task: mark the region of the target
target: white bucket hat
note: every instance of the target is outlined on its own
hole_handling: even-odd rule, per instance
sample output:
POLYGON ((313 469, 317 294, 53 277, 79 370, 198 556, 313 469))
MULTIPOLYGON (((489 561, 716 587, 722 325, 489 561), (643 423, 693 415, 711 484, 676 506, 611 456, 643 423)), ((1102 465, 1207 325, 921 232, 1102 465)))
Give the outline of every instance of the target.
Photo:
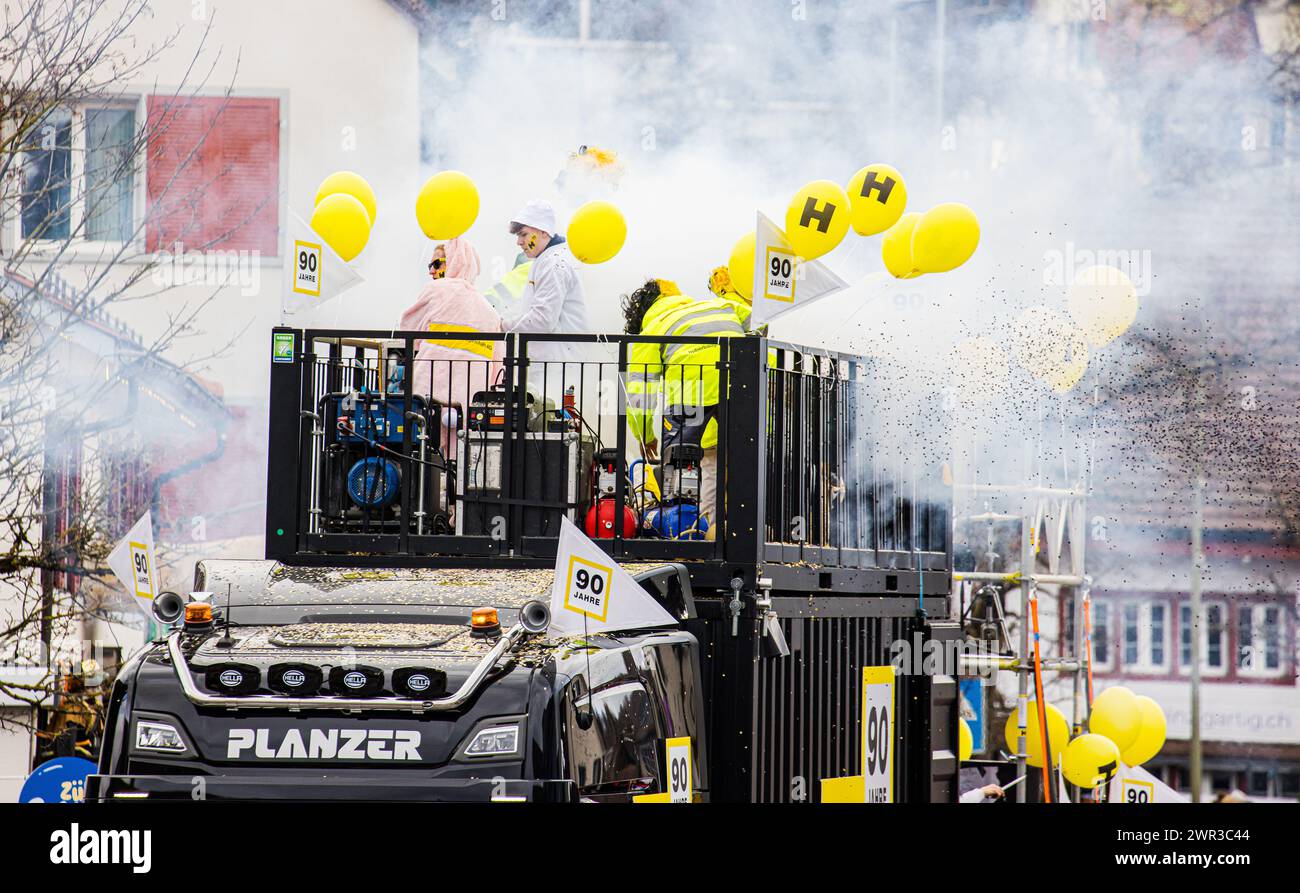
POLYGON ((554 235, 558 230, 555 210, 551 204, 542 200, 535 199, 527 202, 519 212, 511 219, 510 223, 530 226, 549 235, 554 235))

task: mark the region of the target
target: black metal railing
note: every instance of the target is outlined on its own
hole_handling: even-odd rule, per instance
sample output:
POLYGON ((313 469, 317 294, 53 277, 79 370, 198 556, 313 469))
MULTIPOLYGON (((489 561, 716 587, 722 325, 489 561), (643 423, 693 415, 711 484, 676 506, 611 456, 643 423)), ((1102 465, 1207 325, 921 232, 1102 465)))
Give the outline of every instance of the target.
POLYGON ((293 340, 292 356, 282 350, 273 362, 268 477, 267 555, 281 559, 346 556, 553 558, 562 517, 567 517, 619 558, 724 561, 756 566, 764 562, 804 562, 851 568, 946 568, 948 501, 932 469, 911 455, 879 455, 871 437, 874 414, 891 411, 872 390, 869 361, 757 338, 713 338, 277 329, 273 337, 293 340))
POLYGON ((927 439, 924 409, 880 387, 872 373, 876 360, 769 341, 765 364, 767 381, 765 554, 771 561, 802 561, 838 567, 939 568, 947 566, 951 493, 934 443, 927 439), (881 438, 882 422, 887 418, 892 429, 911 431, 911 436, 881 438))

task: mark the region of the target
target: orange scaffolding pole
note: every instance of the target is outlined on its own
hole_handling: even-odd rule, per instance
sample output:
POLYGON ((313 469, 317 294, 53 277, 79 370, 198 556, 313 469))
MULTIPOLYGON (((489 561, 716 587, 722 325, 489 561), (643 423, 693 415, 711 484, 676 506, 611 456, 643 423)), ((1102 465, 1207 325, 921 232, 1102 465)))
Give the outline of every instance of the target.
POLYGON ((1034 651, 1034 670, 1038 720, 1043 756, 1043 790, 1044 802, 1053 803, 1052 762, 1048 739, 1047 724, 1047 714, 1043 692, 1038 605, 1037 595, 1032 595, 1029 600, 1032 620, 1032 631, 1034 651))

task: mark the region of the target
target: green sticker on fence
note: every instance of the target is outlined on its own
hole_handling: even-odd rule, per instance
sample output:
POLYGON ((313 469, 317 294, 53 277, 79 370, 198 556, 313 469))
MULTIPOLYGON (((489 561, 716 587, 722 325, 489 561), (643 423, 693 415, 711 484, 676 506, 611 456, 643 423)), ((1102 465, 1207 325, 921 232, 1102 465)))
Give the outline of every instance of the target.
POLYGON ((294 358, 294 335, 290 332, 273 332, 272 359, 274 363, 292 363, 294 358))

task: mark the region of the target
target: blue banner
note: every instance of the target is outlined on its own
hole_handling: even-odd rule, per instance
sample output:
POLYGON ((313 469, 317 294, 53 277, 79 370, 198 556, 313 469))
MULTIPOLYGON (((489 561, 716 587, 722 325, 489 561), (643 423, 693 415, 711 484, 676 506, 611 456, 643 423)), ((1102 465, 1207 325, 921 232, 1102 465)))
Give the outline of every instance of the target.
POLYGON ((26 780, 19 796, 20 803, 81 803, 84 799, 86 777, 97 771, 96 764, 88 760, 74 757, 54 759, 41 764, 26 780))

